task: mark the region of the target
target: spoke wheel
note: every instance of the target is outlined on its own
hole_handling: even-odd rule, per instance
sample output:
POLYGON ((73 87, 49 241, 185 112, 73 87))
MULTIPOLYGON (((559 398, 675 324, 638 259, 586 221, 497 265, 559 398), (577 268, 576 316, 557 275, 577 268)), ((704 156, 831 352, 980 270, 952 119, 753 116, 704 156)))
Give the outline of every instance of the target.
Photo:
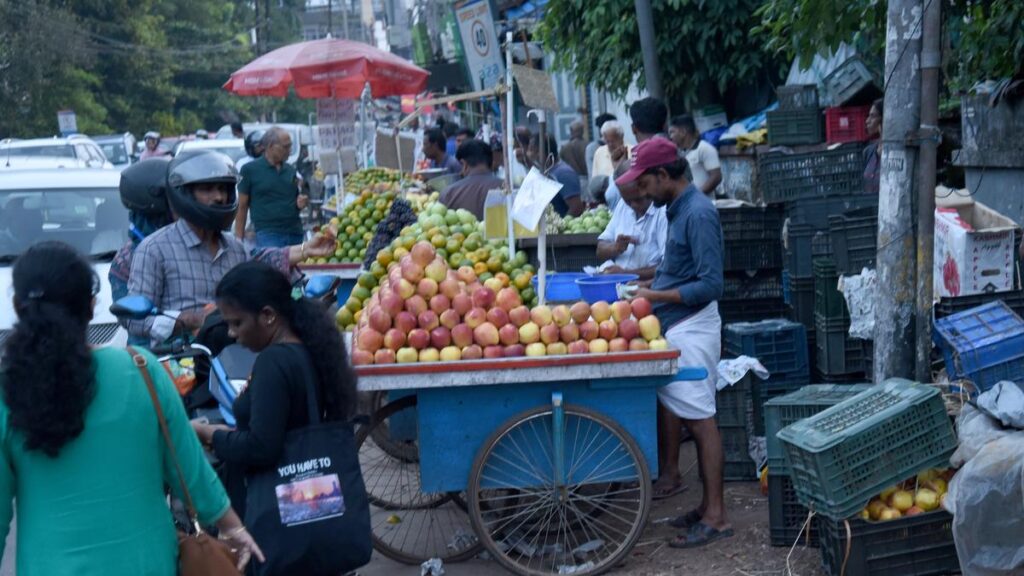
POLYGON ((651 498, 650 474, 642 453, 633 438, 616 423, 596 412, 577 406, 566 406, 563 427, 564 454, 562 468, 566 481, 564 485, 556 484, 554 468, 555 445, 551 407, 543 407, 527 411, 514 417, 497 429, 478 451, 470 477, 468 498, 473 525, 484 546, 504 567, 517 574, 530 575, 565 574, 598 574, 614 567, 626 557, 641 535, 649 513, 651 498))
POLYGON ((388 418, 416 408, 416 396, 407 396, 379 408, 369 425, 360 428, 357 435, 360 463, 370 503, 371 525, 374 549, 392 559, 407 564, 419 564, 431 558, 440 558, 445 562, 459 562, 475 556, 481 549, 481 544, 475 535, 464 504, 460 505, 463 499, 458 493, 421 493, 417 442, 402 443, 408 445, 398 457, 376 442, 374 429, 387 425, 388 418))

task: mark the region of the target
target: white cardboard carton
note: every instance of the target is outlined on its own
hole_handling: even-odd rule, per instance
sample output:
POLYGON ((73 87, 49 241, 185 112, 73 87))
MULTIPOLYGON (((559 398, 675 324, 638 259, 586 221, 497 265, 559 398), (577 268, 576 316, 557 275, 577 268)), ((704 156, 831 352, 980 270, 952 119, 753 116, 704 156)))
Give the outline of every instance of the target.
POLYGON ((1014 246, 1014 232, 1017 226, 1012 220, 978 202, 966 194, 962 196, 946 189, 937 189, 934 236, 934 298, 972 295, 988 292, 1001 292, 1013 290, 1016 273, 1014 246))

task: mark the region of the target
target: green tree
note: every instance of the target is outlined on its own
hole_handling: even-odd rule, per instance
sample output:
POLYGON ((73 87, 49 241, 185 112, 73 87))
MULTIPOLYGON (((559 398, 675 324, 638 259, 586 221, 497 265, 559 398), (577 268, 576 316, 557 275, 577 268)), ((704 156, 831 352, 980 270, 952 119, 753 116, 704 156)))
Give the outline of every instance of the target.
MULTIPOLYGON (((663 88, 668 99, 690 106, 699 102, 718 101, 733 87, 752 84, 765 72, 776 74, 781 67, 749 32, 755 24, 754 13, 762 0, 653 0, 652 5, 663 88)), ((633 82, 644 87, 642 56, 633 0, 550 0, 538 31, 543 43, 553 55, 556 68, 571 70, 579 83, 591 83, 614 95, 624 95, 633 82)))

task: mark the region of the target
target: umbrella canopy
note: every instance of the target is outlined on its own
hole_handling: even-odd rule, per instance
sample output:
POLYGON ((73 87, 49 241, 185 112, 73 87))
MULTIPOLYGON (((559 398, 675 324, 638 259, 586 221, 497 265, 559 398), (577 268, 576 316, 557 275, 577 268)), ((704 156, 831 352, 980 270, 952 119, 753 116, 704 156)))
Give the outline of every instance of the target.
POLYGON ((326 38, 289 45, 265 54, 232 74, 223 87, 230 92, 245 96, 268 96, 285 97, 291 84, 300 98, 359 98, 364 86, 368 82, 375 97, 420 93, 425 87, 429 72, 395 55, 363 43, 339 39, 326 38))

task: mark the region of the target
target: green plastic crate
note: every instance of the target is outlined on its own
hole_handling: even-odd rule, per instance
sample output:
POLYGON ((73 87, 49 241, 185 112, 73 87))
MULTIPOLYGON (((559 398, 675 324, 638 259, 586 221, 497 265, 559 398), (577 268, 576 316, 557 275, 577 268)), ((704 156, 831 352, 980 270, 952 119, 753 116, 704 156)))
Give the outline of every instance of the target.
POLYGON ((938 389, 901 379, 890 379, 832 407, 784 428, 779 432, 797 494, 802 503, 828 517, 839 520, 852 517, 874 496, 887 487, 925 468, 946 466, 958 442, 938 389))
POLYGON ((719 427, 741 427, 745 428, 752 415, 751 396, 751 382, 754 377, 750 373, 734 384, 718 391, 716 395, 716 412, 715 417, 719 427))
POLYGON ((838 276, 835 261, 830 258, 815 258, 812 265, 814 277, 815 293, 815 314, 830 320, 844 320, 849 321, 849 315, 843 294, 838 291, 838 276))
POLYGON ((755 480, 757 472, 756 463, 750 458, 748 445, 749 437, 746 427, 733 427, 719 426, 723 449, 724 462, 723 477, 724 481, 744 481, 755 480))
POLYGON ((767 138, 770 146, 785 145, 807 145, 820 143, 825 141, 824 118, 821 109, 816 108, 793 110, 775 110, 767 112, 766 116, 767 132, 767 138))
POLYGON ((789 469, 785 460, 785 452, 780 441, 776 435, 780 430, 798 421, 812 416, 820 412, 871 388, 871 384, 816 384, 805 386, 794 392, 770 400, 764 404, 764 421, 766 437, 767 462, 771 474, 788 475, 789 469))

